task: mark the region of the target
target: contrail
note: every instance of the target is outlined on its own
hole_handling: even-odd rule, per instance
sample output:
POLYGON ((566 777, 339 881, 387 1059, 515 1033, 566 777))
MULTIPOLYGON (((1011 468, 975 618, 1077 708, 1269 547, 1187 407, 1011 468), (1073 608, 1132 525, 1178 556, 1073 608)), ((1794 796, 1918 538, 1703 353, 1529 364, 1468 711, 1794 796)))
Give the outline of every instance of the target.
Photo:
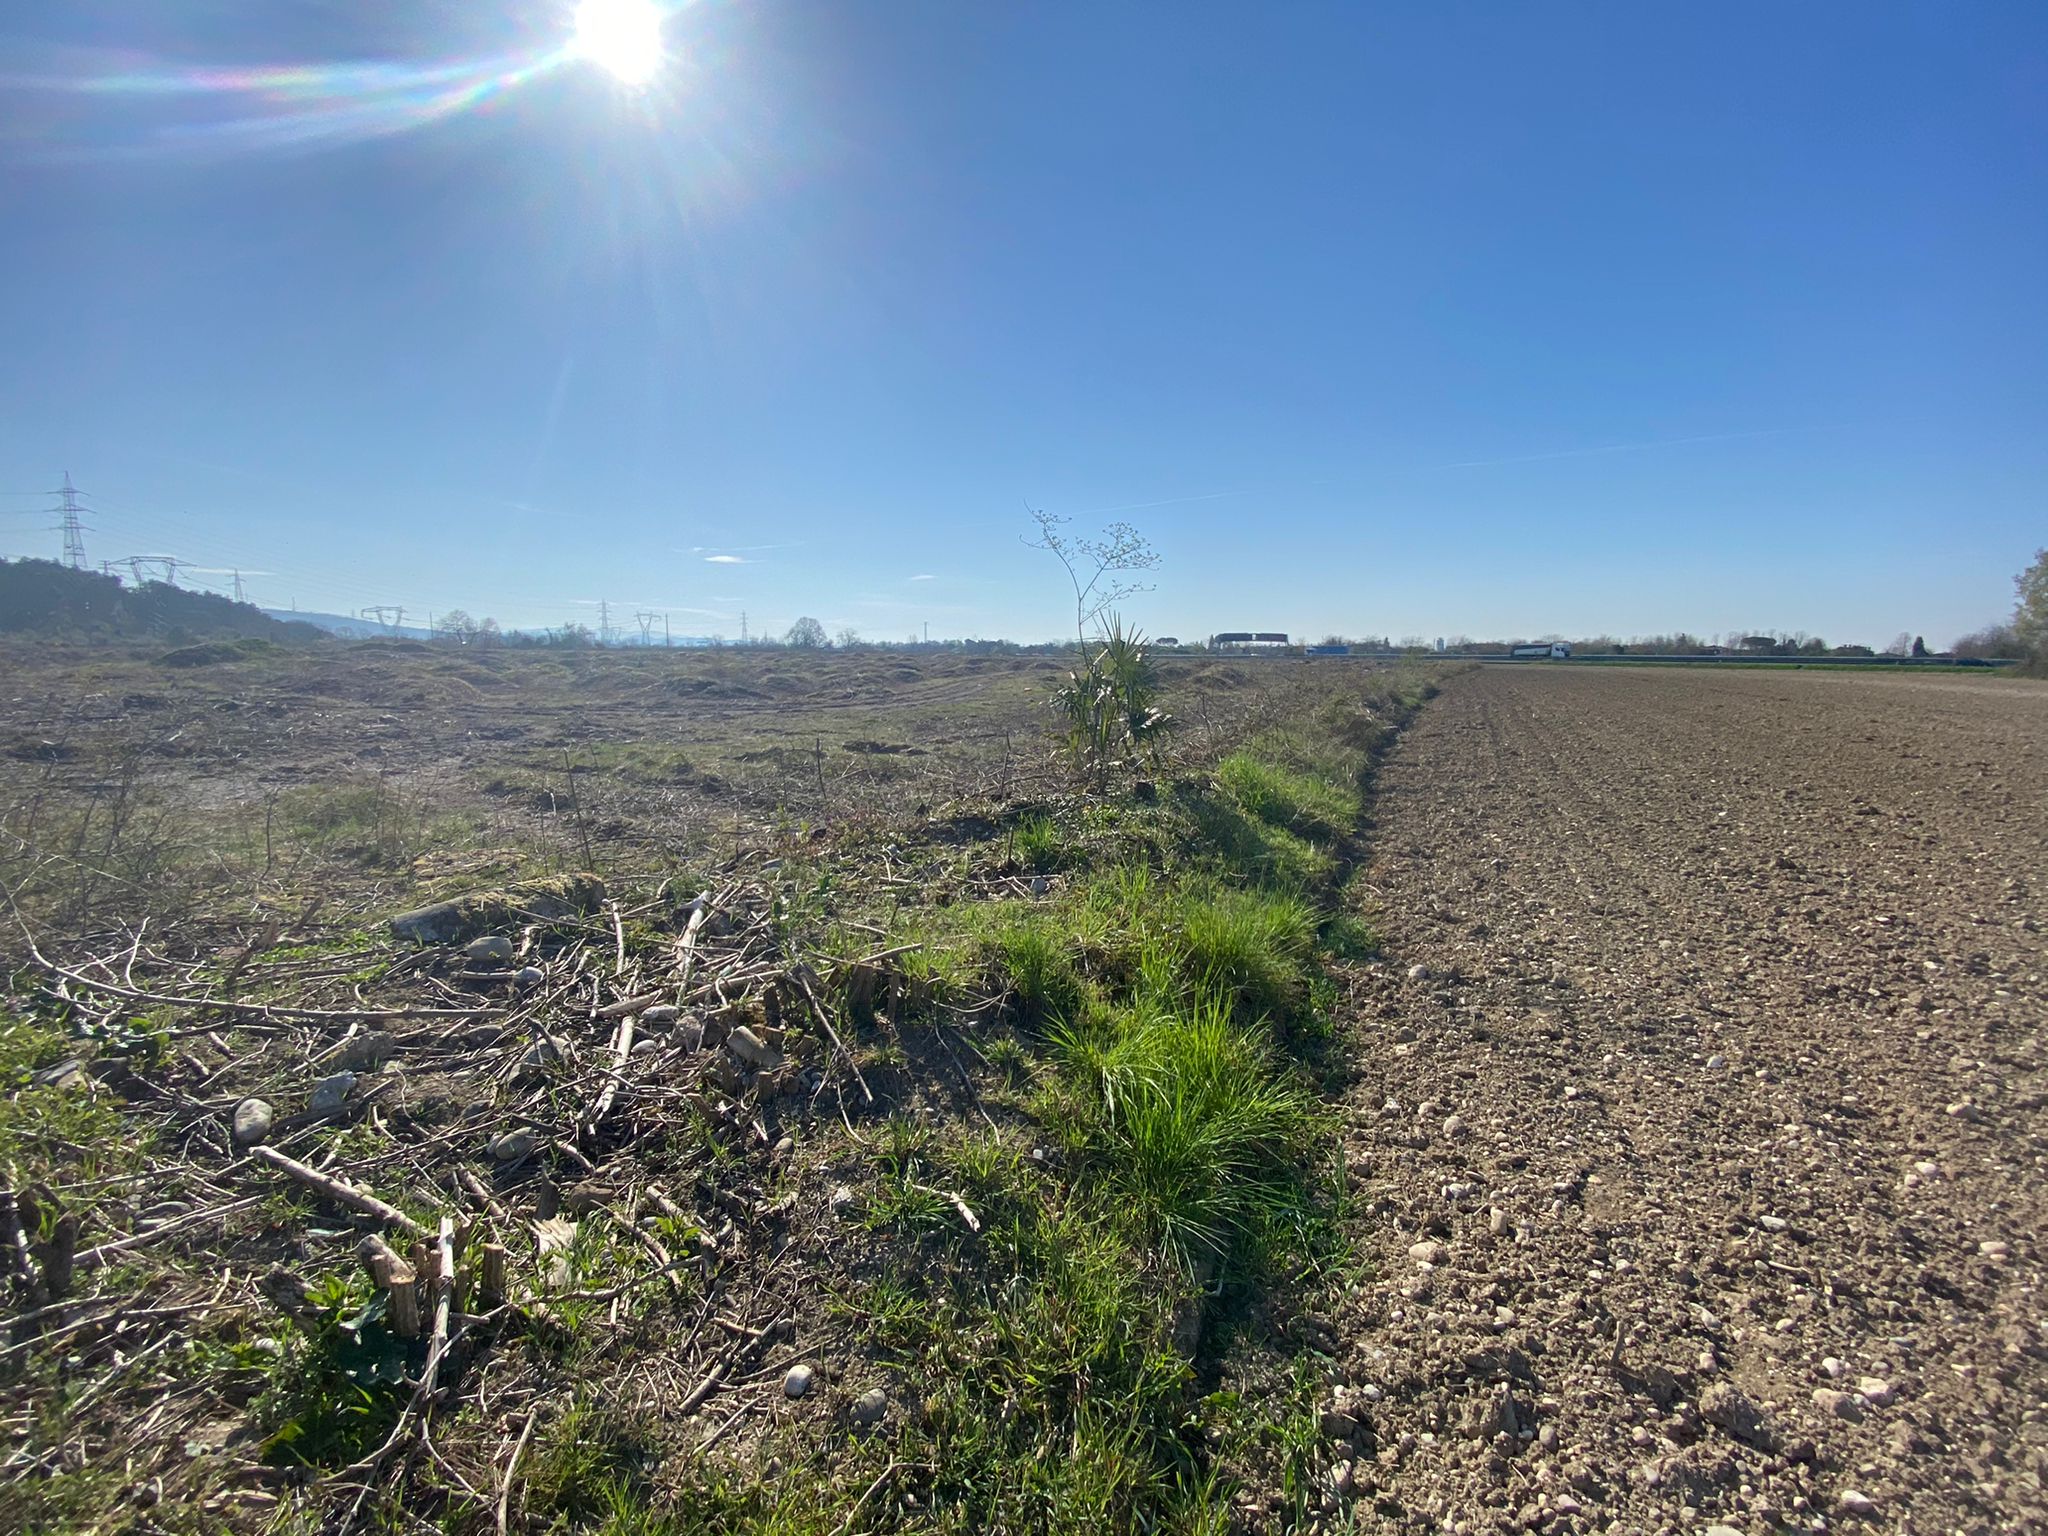
POLYGON ((1674 446, 1770 437, 1786 434, 1801 429, 1770 429, 1766 430, 1716 434, 1608 445, 1494 459, 1463 461, 1432 466, 1433 470, 1499 466, 1638 451, 1674 446))
POLYGON ((1078 516, 1099 516, 1131 510, 1139 510, 1226 498, 1244 493, 1235 489, 1211 493, 1163 499, 1138 503, 1083 510, 1071 515, 1078 516))

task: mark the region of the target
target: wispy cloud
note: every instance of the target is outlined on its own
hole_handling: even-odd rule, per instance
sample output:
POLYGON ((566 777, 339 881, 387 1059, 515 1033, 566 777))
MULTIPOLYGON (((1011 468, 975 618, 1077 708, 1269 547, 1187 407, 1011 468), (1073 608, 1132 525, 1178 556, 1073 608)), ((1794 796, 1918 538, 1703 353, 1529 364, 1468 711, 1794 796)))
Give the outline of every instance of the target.
POLYGON ((910 582, 930 582, 938 579, 934 574, 923 573, 925 574, 915 574, 906 579, 910 582))
POLYGON ((1605 445, 1499 458, 1462 461, 1432 466, 1436 469, 1452 469, 1500 466, 1643 451, 1662 448, 1706 443, 1756 439, 1785 435, 1798 429, 1787 428, 1715 434, 1605 445))
POLYGON ((1237 490, 1224 490, 1211 493, 1177 497, 1082 510, 1071 515, 1088 517, 1101 516, 1135 510, 1142 510, 1221 499, 1243 494, 1237 490))
POLYGON ((725 565, 737 565, 749 563, 742 556, 731 554, 713 554, 703 557, 706 563, 725 565))

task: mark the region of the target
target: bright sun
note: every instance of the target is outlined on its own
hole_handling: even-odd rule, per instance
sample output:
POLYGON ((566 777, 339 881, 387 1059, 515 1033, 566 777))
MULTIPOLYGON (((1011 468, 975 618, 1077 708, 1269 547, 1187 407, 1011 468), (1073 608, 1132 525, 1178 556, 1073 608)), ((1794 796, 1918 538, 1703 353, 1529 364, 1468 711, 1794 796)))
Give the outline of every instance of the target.
POLYGON ((663 64, 662 7, 653 0, 581 0, 575 12, 575 52, 606 70, 623 83, 638 86, 650 81, 663 64))

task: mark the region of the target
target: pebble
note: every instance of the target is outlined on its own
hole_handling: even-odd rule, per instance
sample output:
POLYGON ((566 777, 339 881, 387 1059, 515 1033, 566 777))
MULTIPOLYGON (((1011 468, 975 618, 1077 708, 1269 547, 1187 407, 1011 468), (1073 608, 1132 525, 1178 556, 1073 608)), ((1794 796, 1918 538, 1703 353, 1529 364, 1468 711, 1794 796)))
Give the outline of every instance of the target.
POLYGON ((1443 1126, 1444 1134, 1449 1137, 1455 1138, 1463 1134, 1466 1128, 1465 1121, 1459 1116, 1454 1114, 1446 1118, 1443 1126))
POLYGON ((1715 1382, 1699 1394, 1698 1409, 1701 1417, 1745 1441, 1760 1443, 1767 1436, 1767 1423, 1763 1415, 1741 1390, 1726 1382, 1715 1382))
POLYGON ((525 1068, 535 1068, 558 1062, 563 1055, 559 1045, 552 1037, 544 1036, 532 1045, 523 1055, 522 1063, 525 1068))
POLYGON ((1765 1230, 1773 1232, 1782 1232, 1788 1229, 1789 1223, 1785 1218, 1771 1215, 1766 1215, 1759 1218, 1759 1223, 1765 1230))
POLYGON ((356 1081, 356 1074, 351 1071, 341 1071, 321 1080, 314 1086, 311 1096, 311 1108, 314 1113, 334 1113, 343 1107, 356 1081))
POLYGON ((1824 1374, 1831 1379, 1838 1379, 1846 1373, 1847 1369, 1846 1363, 1836 1357, 1828 1356, 1821 1361, 1821 1368, 1824 1374))
POLYGON ((771 1070, 782 1065, 784 1058, 782 1053, 766 1042, 751 1027, 743 1025, 733 1030, 727 1041, 728 1050, 737 1058, 749 1065, 764 1070, 771 1070))
POLYGON ((778 1158, 785 1158, 793 1154, 796 1144, 792 1136, 785 1135, 778 1140, 773 1149, 774 1156, 778 1158))
POLYGON ((1706 1067, 1710 1070, 1719 1070, 1726 1066, 1726 1058, 1722 1054, 1710 1055, 1706 1062, 1706 1067))
POLYGON ((466 946, 465 957, 472 962, 483 962, 510 963, 515 957, 515 949, 511 938, 493 935, 475 939, 466 946))
POLYGON ((541 984, 545 979, 545 972, 539 967, 530 965, 520 969, 513 978, 520 987, 532 987, 541 984))
POLYGON ((1863 1416, 1863 1406, 1853 1394, 1835 1389, 1821 1388, 1814 1391, 1812 1395, 1814 1406, 1823 1413, 1848 1422, 1859 1422, 1863 1416))
POLYGON ((1504 1235, 1508 1232, 1510 1224, 1507 1213, 1498 1206, 1490 1208, 1488 1221, 1489 1229, 1492 1235, 1499 1236, 1504 1235))
POLYGON ((1860 1491, 1853 1489, 1844 1489, 1837 1498, 1837 1507, 1845 1513, 1862 1516, 1870 1516, 1876 1514, 1878 1506, 1875 1501, 1860 1491))
POLYGON ((1858 1379, 1857 1394, 1871 1405, 1878 1407, 1888 1406, 1893 1400, 1895 1393, 1891 1383, 1880 1378, 1866 1376, 1858 1379))
POLYGON ((807 1364, 800 1363, 791 1367, 785 1377, 783 1387, 785 1398, 798 1399, 808 1395, 813 1385, 815 1374, 813 1368, 807 1364))
POLYGON ((1414 981, 1425 981, 1431 979, 1432 973, 1426 965, 1416 964, 1410 966, 1406 973, 1409 980, 1414 981))
POLYGON ((2009 1246, 2005 1242, 1996 1240, 1985 1240, 1978 1243, 1978 1251, 1980 1255, 1994 1262, 2002 1262, 2010 1256, 2009 1246))
POLYGON ((1441 1262, 1444 1254, 1443 1244, 1429 1240, 1423 1240, 1411 1245, 1408 1250, 1409 1257, 1419 1264, 1436 1265, 1441 1262))
POLYGON ((1049 893, 1052 884, 1045 876, 1033 876, 1030 886, 1031 894, 1035 897, 1041 897, 1049 893))
POLYGON ((530 1156, 538 1145, 538 1137, 531 1129, 520 1128, 500 1133, 487 1144, 487 1151, 494 1160, 507 1163, 516 1162, 530 1156))
POLYGON ((855 1402, 850 1411, 851 1418, 856 1424, 871 1425, 880 1421, 885 1415, 888 1405, 888 1396, 881 1388, 873 1388, 862 1394, 855 1402))
POLYGON ((856 1202, 854 1195, 848 1186, 841 1185, 834 1188, 829 1200, 829 1206, 833 1216, 842 1217, 849 1215, 856 1202))
POLYGON ((233 1116, 233 1136, 236 1143, 243 1146, 259 1144, 268 1138, 274 1119, 273 1107, 262 1099, 253 1097, 242 1100, 236 1107, 233 1116))
POLYGON ((344 1046, 340 1057, 345 1067, 373 1071, 385 1064, 397 1051, 397 1042, 391 1034, 381 1031, 372 1031, 351 1038, 344 1046))
POLYGON ((650 1028, 663 1028, 673 1024, 679 1016, 680 1009, 673 1005, 655 1005, 644 1010, 640 1016, 640 1024, 650 1028))
POLYGON ((86 1083, 85 1064, 83 1058, 71 1058, 38 1071, 32 1076, 35 1086, 61 1089, 81 1088, 86 1083))

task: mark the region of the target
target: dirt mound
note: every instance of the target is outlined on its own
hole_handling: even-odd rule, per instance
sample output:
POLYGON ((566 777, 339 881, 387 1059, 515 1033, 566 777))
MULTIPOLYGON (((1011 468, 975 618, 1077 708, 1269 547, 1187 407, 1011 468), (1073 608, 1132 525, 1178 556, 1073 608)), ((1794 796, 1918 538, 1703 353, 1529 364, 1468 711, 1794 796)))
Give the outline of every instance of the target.
POLYGON ((722 679, 697 677, 678 677, 663 680, 659 686, 664 692, 680 697, 716 699, 749 699, 761 697, 761 691, 722 679))

